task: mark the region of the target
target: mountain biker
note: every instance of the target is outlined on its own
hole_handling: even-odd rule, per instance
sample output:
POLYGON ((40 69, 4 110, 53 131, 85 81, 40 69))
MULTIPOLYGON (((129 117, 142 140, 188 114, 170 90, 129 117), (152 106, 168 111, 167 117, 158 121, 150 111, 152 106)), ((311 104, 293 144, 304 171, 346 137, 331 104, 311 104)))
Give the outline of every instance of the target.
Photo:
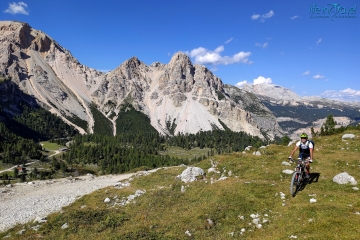
POLYGON ((292 159, 292 157, 296 150, 300 147, 300 151, 298 159, 302 159, 302 157, 307 160, 305 163, 306 173, 306 177, 309 178, 310 178, 310 167, 309 163, 312 163, 313 161, 313 150, 314 146, 312 142, 310 141, 308 141, 308 136, 305 132, 300 135, 300 139, 302 139, 296 143, 295 147, 292 151, 289 157, 289 159, 292 159))

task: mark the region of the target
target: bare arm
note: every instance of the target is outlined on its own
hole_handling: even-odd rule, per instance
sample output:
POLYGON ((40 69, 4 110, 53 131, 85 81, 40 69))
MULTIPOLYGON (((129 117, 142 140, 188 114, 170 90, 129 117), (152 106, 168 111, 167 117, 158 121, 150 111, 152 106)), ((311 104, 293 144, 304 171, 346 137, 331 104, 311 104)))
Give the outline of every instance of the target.
POLYGON ((292 151, 290 155, 291 158, 295 152, 298 148, 298 146, 295 146, 295 147, 292 151))
POLYGON ((310 159, 313 160, 313 148, 310 148, 310 159))

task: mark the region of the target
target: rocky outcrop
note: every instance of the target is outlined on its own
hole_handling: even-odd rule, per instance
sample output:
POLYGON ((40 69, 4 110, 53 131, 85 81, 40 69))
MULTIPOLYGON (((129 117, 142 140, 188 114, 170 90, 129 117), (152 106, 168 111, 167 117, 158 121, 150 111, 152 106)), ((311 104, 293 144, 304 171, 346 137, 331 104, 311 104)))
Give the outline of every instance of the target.
POLYGON ((167 65, 156 62, 148 66, 135 57, 126 61, 112 71, 105 73, 92 69, 81 64, 65 49, 45 33, 33 29, 25 23, 5 21, 0 23, 0 72, 17 84, 22 91, 35 97, 38 102, 74 126, 82 133, 93 132, 94 120, 89 105, 94 103, 98 110, 114 124, 121 105, 125 102, 131 103, 135 108, 149 116, 152 125, 162 134, 193 133, 215 129, 224 129, 224 125, 234 131, 244 131, 252 135, 263 137, 262 132, 267 132, 272 139, 275 135, 281 135, 281 130, 271 112, 253 95, 238 93, 233 89, 226 88, 220 79, 205 67, 200 65, 193 65, 187 55, 180 52, 175 54, 167 65), (84 129, 70 121, 75 116, 87 122, 90 128, 84 129), (169 132, 167 122, 171 122, 174 128, 169 132), (241 95, 242 97, 233 99, 241 95))
POLYGON ((349 175, 347 172, 343 172, 343 173, 338 174, 333 178, 333 182, 340 184, 346 184, 350 183, 352 185, 356 185, 357 183, 357 182, 354 177, 349 175))

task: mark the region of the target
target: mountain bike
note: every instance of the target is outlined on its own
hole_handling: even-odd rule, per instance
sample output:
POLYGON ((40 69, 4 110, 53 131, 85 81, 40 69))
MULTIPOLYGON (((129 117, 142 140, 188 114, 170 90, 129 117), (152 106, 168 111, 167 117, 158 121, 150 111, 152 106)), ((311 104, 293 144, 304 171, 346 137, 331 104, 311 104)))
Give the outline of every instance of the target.
MULTIPOLYGON (((294 198, 298 191, 299 191, 303 189, 308 182, 309 179, 307 178, 306 177, 305 165, 307 160, 304 158, 300 159, 298 159, 298 162, 292 177, 290 187, 290 193, 294 198)), ((291 157, 290 161, 294 162, 294 161, 291 157)))

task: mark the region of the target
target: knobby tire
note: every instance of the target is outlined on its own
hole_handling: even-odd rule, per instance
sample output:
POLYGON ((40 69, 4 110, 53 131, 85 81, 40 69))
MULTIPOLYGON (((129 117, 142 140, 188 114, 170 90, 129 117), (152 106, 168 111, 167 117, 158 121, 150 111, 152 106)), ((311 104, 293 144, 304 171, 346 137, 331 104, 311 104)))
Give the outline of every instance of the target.
POLYGON ((294 173, 291 180, 290 189, 290 193, 294 198, 299 188, 300 174, 298 172, 294 172, 294 173), (298 176, 297 178, 295 177, 298 176))

